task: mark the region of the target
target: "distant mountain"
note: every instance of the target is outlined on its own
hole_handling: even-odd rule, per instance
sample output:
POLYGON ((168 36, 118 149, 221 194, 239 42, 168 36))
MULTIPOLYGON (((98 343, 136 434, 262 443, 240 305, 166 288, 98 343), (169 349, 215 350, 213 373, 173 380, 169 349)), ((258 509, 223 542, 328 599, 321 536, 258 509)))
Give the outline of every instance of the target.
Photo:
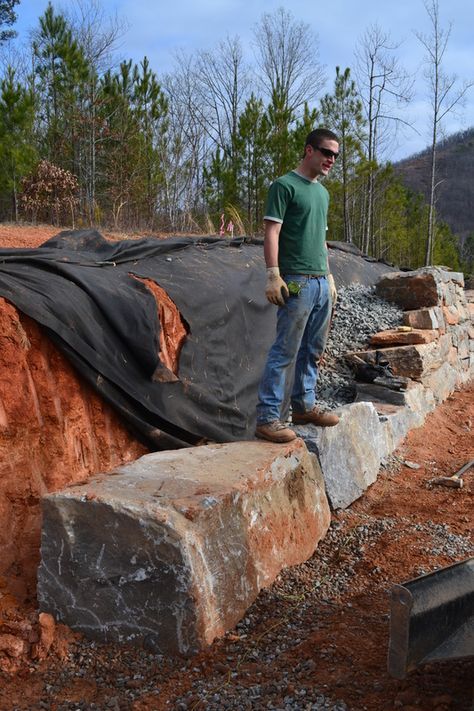
MULTIPOLYGON (((437 150, 437 180, 440 184, 437 190, 437 200, 436 207, 438 217, 449 225, 453 233, 457 235, 462 243, 469 234, 474 233, 474 127, 468 130, 454 134, 439 144, 437 150)), ((402 178, 405 185, 415 192, 424 194, 428 202, 429 196, 430 164, 430 153, 428 149, 393 165, 394 169, 402 178)))

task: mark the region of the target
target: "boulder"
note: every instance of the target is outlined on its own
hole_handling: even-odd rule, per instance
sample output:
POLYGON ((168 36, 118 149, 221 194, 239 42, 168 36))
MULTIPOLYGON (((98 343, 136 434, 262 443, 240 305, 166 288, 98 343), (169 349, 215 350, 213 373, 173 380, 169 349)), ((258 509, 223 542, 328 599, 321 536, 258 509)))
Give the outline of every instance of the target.
POLYGON ((330 524, 330 513, 318 462, 299 439, 285 445, 253 441, 151 453, 107 475, 99 475, 85 485, 73 487, 43 498, 44 516, 38 586, 39 608, 91 638, 139 643, 159 652, 189 654, 205 646, 234 626, 263 587, 269 585, 282 568, 309 559, 330 524))
POLYGON ((346 508, 362 494, 377 478, 381 460, 385 458, 388 452, 385 432, 380 422, 376 409, 371 402, 359 402, 344 407, 339 411, 340 421, 337 426, 325 428, 308 425, 298 426, 294 428, 297 433, 305 442, 309 450, 314 452, 318 455, 325 482, 327 494, 334 509, 346 508))

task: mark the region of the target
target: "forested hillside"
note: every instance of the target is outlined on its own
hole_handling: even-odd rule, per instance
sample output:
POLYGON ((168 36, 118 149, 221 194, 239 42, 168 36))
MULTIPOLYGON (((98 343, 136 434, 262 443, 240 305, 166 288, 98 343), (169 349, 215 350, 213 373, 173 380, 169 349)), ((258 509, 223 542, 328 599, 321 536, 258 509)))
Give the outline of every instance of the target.
MULTIPOLYGON (((316 126, 327 126, 340 136, 340 157, 325 184, 332 195, 328 239, 349 241, 376 258, 414 268, 432 262, 463 269, 466 254, 459 252, 457 239, 442 220, 435 223, 433 247, 426 251, 429 212, 424 200, 401 181, 402 172, 419 174, 417 169, 395 170, 385 158, 413 97, 412 82, 387 31, 374 24, 354 46, 354 66, 327 71, 318 58, 318 40, 307 23, 298 20, 284 8, 263 15, 254 30, 255 63, 249 64, 238 36, 219 41, 214 48, 178 53, 173 72, 159 76, 146 56, 137 63, 129 59, 117 60, 119 44, 126 50, 126 31, 118 18, 106 19, 94 0, 81 0, 81 14, 60 10, 50 2, 25 45, 13 52, 13 29, 0 34, 0 128, 0 219, 152 231, 252 235, 262 233, 265 197, 271 180, 299 164, 306 134, 316 126)), ((468 198, 467 149, 461 149, 453 167, 440 151, 440 165, 455 172, 463 187, 449 200, 451 213, 464 214, 468 198)), ((14 25, 16 0, 0 0, 1 24, 14 25), (10 7, 7 23, 1 12, 10 7)), ((461 224, 464 238, 469 232, 468 218, 461 224)), ((448 221, 448 213, 438 211, 448 221)))
MULTIPOLYGON (((439 144, 437 156, 438 168, 438 181, 436 210, 439 218, 447 223, 455 235, 459 237, 463 244, 472 239, 474 232, 474 128, 452 135, 439 144)), ((429 194, 429 178, 430 152, 427 150, 400 162, 395 165, 396 173, 401 176, 405 185, 416 193, 422 193, 427 199, 429 194)))

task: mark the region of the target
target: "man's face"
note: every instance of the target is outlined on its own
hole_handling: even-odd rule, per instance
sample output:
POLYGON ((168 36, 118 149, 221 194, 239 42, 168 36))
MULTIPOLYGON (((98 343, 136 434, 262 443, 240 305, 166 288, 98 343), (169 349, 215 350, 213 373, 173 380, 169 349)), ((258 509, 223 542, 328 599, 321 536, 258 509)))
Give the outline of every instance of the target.
POLYGON ((327 175, 333 166, 339 151, 339 145, 337 141, 326 139, 321 139, 318 145, 318 149, 311 146, 306 146, 306 158, 310 168, 315 177, 327 175), (325 155, 326 151, 330 152, 325 155))

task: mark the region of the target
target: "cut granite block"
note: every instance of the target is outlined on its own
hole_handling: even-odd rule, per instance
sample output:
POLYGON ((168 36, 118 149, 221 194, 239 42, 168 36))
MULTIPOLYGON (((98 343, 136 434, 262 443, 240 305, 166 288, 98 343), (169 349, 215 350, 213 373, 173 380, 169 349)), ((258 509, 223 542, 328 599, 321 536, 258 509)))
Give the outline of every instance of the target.
POLYGON ((444 329, 444 319, 441 307, 430 307, 405 312, 403 318, 403 323, 406 325, 416 329, 444 329))
POLYGON ((372 403, 362 402, 345 406, 338 411, 340 418, 339 424, 332 427, 317 427, 313 425, 301 425, 293 428, 305 442, 309 450, 315 452, 318 456, 325 481, 327 494, 334 509, 346 508, 354 501, 376 480, 381 462, 388 454, 386 431, 380 422, 376 409, 372 403))
POLYGON ((437 403, 443 402, 454 391, 459 380, 459 371, 461 368, 461 362, 458 358, 455 367, 448 362, 443 363, 437 370, 432 371, 422 378, 423 385, 428 388, 432 392, 437 403))
POLYGON ((39 608, 93 639, 140 643, 158 652, 189 654, 205 646, 237 624, 262 587, 269 585, 282 568, 309 559, 330 524, 330 512, 319 465, 300 439, 285 445, 260 442, 220 444, 149 454, 106 475, 99 475, 88 482, 44 497, 41 557, 38 580, 39 608))
POLYGON ((356 352, 354 354, 368 363, 376 363, 377 350, 388 363, 394 375, 412 378, 418 380, 424 375, 442 365, 448 357, 452 342, 451 334, 444 334, 438 340, 427 344, 400 346, 356 352))

